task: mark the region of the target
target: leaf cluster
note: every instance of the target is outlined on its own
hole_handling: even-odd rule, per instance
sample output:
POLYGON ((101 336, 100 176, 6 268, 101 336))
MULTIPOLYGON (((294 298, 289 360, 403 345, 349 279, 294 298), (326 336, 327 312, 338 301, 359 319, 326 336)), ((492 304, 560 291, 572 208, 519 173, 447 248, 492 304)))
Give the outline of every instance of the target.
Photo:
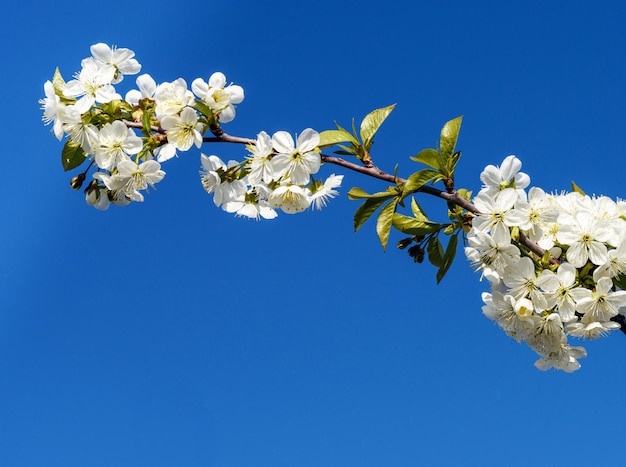
MULTIPOLYGON (((397 246, 402 249, 408 248, 408 252, 415 262, 421 263, 426 255, 431 264, 438 268, 437 283, 441 281, 453 262, 459 241, 459 237, 466 229, 466 213, 463 208, 451 203, 447 206, 449 222, 443 223, 431 221, 412 195, 423 190, 426 185, 441 182, 448 193, 454 192, 454 173, 461 154, 456 148, 462 117, 458 117, 447 122, 441 129, 438 147, 425 149, 409 159, 427 166, 410 175, 406 180, 398 178, 394 173, 395 184, 388 187, 384 191, 369 193, 358 187, 352 188, 348 193, 349 199, 363 201, 354 214, 354 228, 356 233, 376 212, 376 232, 383 249, 386 250, 392 228, 410 236, 400 241, 397 246), (405 206, 405 199, 410 198, 411 215, 401 214, 398 209, 405 206), (443 237, 448 237, 447 243, 443 237)), ((372 112, 366 116, 360 126, 360 141, 357 137, 354 122, 352 135, 337 124, 338 129, 323 132, 322 145, 326 147, 337 144, 341 149, 336 154, 356 156, 367 166, 371 159, 369 154, 375 134, 394 107, 390 106, 372 112)), ((469 200, 471 193, 461 189, 457 194, 469 200)))
POLYGON ((334 151, 335 154, 346 156, 354 156, 363 163, 367 168, 373 165, 370 153, 374 140, 375 136, 382 124, 394 109, 395 104, 386 107, 374 110, 364 117, 360 125, 358 135, 354 119, 352 122, 352 134, 335 122, 337 130, 327 130, 320 133, 320 149, 336 145, 341 149, 334 151))

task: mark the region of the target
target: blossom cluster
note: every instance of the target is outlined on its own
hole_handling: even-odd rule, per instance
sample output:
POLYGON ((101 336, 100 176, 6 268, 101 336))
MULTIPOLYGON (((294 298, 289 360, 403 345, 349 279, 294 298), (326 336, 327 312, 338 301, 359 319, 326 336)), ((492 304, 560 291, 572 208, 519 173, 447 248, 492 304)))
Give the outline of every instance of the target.
POLYGON ((570 345, 568 337, 595 339, 621 327, 613 318, 626 314, 625 272, 626 268, 626 202, 602 196, 588 196, 579 191, 551 195, 536 187, 527 190, 531 179, 521 171, 521 162, 514 156, 508 156, 499 167, 489 165, 481 174, 482 188, 472 201, 480 213, 474 217, 465 252, 468 259, 491 285, 491 291, 483 294, 483 313, 498 324, 507 334, 519 342, 524 342, 540 355, 534 366, 542 370, 553 368, 571 372, 581 368, 578 359, 587 356, 584 347, 570 345), (520 242, 523 236, 547 252, 541 256, 520 242))
MULTIPOLYGON (((52 125, 54 134, 60 141, 67 135, 72 147, 81 151, 76 167, 82 163, 81 155, 90 162, 88 169, 73 180, 73 187, 80 188, 89 168, 94 168, 93 177, 85 190, 87 203, 101 210, 107 209, 112 203, 120 206, 145 200, 143 194, 165 177, 161 164, 194 147, 201 148, 206 132, 234 120, 237 106, 244 100, 244 89, 240 86, 228 83, 222 72, 213 73, 206 81, 200 78, 193 80, 190 90, 184 78, 158 84, 148 73, 137 76, 135 89, 128 90, 123 100, 115 87, 128 75, 138 74, 142 69, 133 51, 100 43, 91 46, 91 56, 81 61, 81 69, 72 80, 65 82, 58 71, 53 80, 44 84, 45 99, 41 99, 44 123, 52 125)), ((319 133, 307 128, 297 139, 297 145, 287 132, 279 131, 271 138, 263 131, 248 145, 249 155, 243 162, 230 161, 227 165, 218 157, 201 154, 201 182, 207 192, 214 194, 215 204, 236 215, 259 219, 276 217, 276 209, 289 213, 301 212, 311 206, 321 209, 337 193, 336 188, 341 184, 342 176, 332 175, 323 183, 310 177, 320 169, 319 133)))
POLYGON ((259 132, 254 145, 248 145, 249 156, 243 164, 233 160, 226 164, 217 156, 201 155, 202 169, 200 174, 203 185, 208 194, 213 193, 216 206, 240 216, 271 219, 277 216, 276 208, 290 214, 302 212, 311 206, 320 209, 326 205, 329 198, 335 197, 338 193, 335 189, 340 186, 343 176, 331 174, 324 183, 314 179, 310 176, 317 173, 321 164, 321 157, 317 149, 320 139, 319 133, 309 128, 300 133, 295 144, 291 134, 280 130, 271 137, 265 132, 259 132))

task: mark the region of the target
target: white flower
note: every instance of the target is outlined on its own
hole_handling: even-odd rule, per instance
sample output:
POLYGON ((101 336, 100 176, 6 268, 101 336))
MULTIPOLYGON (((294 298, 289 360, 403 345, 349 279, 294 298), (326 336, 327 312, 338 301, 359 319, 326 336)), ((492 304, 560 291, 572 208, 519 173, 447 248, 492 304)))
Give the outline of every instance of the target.
POLYGON ((227 168, 226 164, 218 157, 214 155, 208 156, 201 154, 201 162, 202 168, 200 172, 201 181, 205 191, 210 194, 214 192, 215 188, 222 184, 221 175, 227 168))
POLYGON ((597 268, 596 269, 593 274, 593 279, 597 282, 600 277, 605 277, 613 278, 618 276, 626 271, 626 234, 622 234, 619 239, 617 248, 608 250, 608 260, 597 268))
POLYGON ((540 288, 535 271, 535 266, 532 260, 527 257, 522 257, 516 262, 507 266, 503 279, 504 283, 511 289, 510 293, 514 298, 519 299, 526 297, 530 298, 538 311, 545 311, 548 307, 548 302, 540 288))
POLYGON ((276 212, 269 204, 267 200, 258 198, 258 194, 254 190, 246 192, 242 198, 224 203, 222 208, 227 212, 234 212, 237 217, 245 217, 257 220, 261 217, 265 219, 271 219, 276 218, 278 214, 276 212))
POLYGON ((122 193, 133 201, 141 202, 145 199, 139 191, 146 190, 162 180, 165 175, 164 171, 160 170, 160 165, 156 160, 151 160, 138 164, 128 158, 119 162, 117 169, 118 172, 110 177, 107 187, 113 191, 117 191, 122 193))
POLYGON ((530 184, 530 179, 528 175, 519 171, 522 165, 521 161, 516 157, 511 155, 504 160, 500 167, 488 165, 480 175, 480 179, 483 183, 483 187, 480 192, 485 192, 491 196, 495 196, 499 192, 508 188, 514 188, 520 199, 525 198, 524 189, 530 184))
POLYGON ((475 270, 482 270, 485 277, 492 282, 497 282, 500 280, 505 268, 520 256, 519 249, 508 241, 497 243, 494 238, 483 232, 472 227, 468 235, 468 242, 470 246, 465 248, 465 254, 475 270))
POLYGON ((96 102, 101 103, 107 103, 115 99, 121 99, 120 95, 116 93, 114 88, 111 84, 113 80, 116 71, 114 67, 110 65, 97 62, 91 58, 87 58, 82 61, 82 70, 76 75, 76 79, 67 82, 64 91, 64 96, 80 98, 76 103, 76 107, 82 114, 90 110, 91 106, 96 102))
POLYGON ((98 187, 89 187, 85 192, 86 203, 101 211, 104 211, 108 209, 111 203, 108 196, 108 190, 104 188, 98 187))
POLYGON ((590 339, 594 339, 605 336, 612 331, 620 328, 620 324, 612 321, 602 322, 593 321, 587 322, 583 321, 567 324, 567 331, 570 335, 590 339))
POLYGON ((114 46, 110 47, 102 42, 91 46, 90 50, 94 59, 106 64, 113 66, 115 70, 115 74, 112 83, 115 84, 121 82, 124 76, 138 73, 141 69, 141 66, 136 59, 133 58, 135 54, 132 50, 125 48, 117 48, 114 46))
POLYGON ((226 79, 224 73, 217 72, 212 74, 208 81, 208 83, 199 78, 195 79, 192 83, 192 91, 197 96, 215 113, 219 115, 220 122, 225 123, 232 121, 235 117, 235 109, 234 104, 240 104, 244 99, 244 92, 241 86, 231 84, 226 87, 226 79))
POLYGON ((537 280, 539 287, 546 292, 546 298, 549 304, 549 307, 556 306, 562 321, 567 322, 572 321, 575 317, 575 300, 571 293, 576 287, 575 283, 576 279, 576 270, 570 263, 563 263, 559 266, 556 274, 547 269, 542 271, 537 280))
POLYGON ((583 320, 586 322, 596 321, 601 322, 607 322, 612 317, 620 313, 620 308, 626 307, 626 291, 621 291, 611 292, 613 285, 611 278, 603 277, 597 283, 594 291, 579 287, 571 291, 572 295, 576 301, 576 311, 584 315, 583 320))
POLYGON ((544 191, 539 188, 534 187, 529 191, 528 200, 520 199, 516 202, 513 210, 509 213, 508 218, 512 225, 517 226, 526 233, 529 239, 533 242, 538 242, 542 240, 544 230, 548 230, 549 223, 554 223, 556 219, 556 215, 544 191))
POLYGON ((272 141, 269 135, 264 130, 257 135, 256 145, 248 146, 252 156, 248 158, 248 163, 250 170, 248 177, 250 184, 255 185, 262 182, 266 184, 279 177, 274 168, 274 166, 271 162, 271 157, 273 153, 272 141))
POLYGON ((497 244, 510 243, 511 240, 509 228, 513 224, 510 218, 510 214, 514 204, 517 200, 517 194, 515 190, 511 188, 507 188, 497 194, 495 198, 485 192, 480 192, 474 199, 474 206, 482 213, 473 219, 473 227, 486 233, 490 233, 497 244))
POLYGON ((178 115, 184 107, 191 107, 196 103, 192 92, 187 89, 187 85, 184 79, 180 78, 172 82, 159 84, 154 92, 154 98, 156 102, 155 114, 160 118, 169 115, 178 115))
POLYGON ((526 341, 531 348, 540 355, 544 356, 559 351, 564 334, 563 325, 557 313, 551 313, 541 317, 536 320, 536 325, 534 330, 528 337, 526 341))
POLYGON ((157 88, 156 83, 152 77, 148 74, 143 74, 136 78, 136 83, 139 90, 132 90, 128 91, 124 99, 129 103, 134 106, 138 105, 140 99, 145 98, 152 98, 155 93, 157 88))
POLYGON ((161 127, 168 131, 167 136, 168 142, 172 144, 178 149, 185 151, 189 150, 194 143, 199 149, 202 144, 202 135, 197 129, 199 119, 195 110, 189 107, 185 107, 181 112, 180 116, 172 115, 165 116, 161 121, 161 127))
POLYGON ((117 120, 113 122, 106 124, 100 129, 98 140, 99 144, 96 148, 95 160, 98 167, 109 170, 113 169, 121 161, 127 159, 129 155, 137 154, 143 148, 143 141, 136 135, 132 129, 127 127, 122 121, 117 120))
POLYGON ((301 187, 297 185, 283 185, 275 189, 269 197, 269 202, 271 206, 279 208, 286 213, 293 214, 305 211, 310 206, 310 199, 305 190, 301 187))
POLYGON ((574 217, 564 213, 559 216, 558 221, 561 225, 556 235, 558 242, 565 245, 569 245, 566 255, 567 260, 575 267, 579 268, 585 265, 589 259, 594 265, 601 265, 608 261, 607 248, 605 242, 612 244, 616 244, 615 234, 610 225, 603 221, 597 221, 592 214, 586 211, 579 211, 574 217))
POLYGON ((560 369, 568 373, 570 373, 579 369, 580 365, 577 359, 586 357, 586 350, 582 347, 573 347, 567 344, 567 339, 564 334, 561 338, 560 347, 555 351, 544 356, 535 362, 535 366, 539 369, 543 371, 553 368, 560 369))
POLYGON ((491 294, 487 293, 482 293, 482 298, 485 305, 482 309, 484 314, 489 318, 496 321, 505 333, 519 342, 525 341, 530 334, 535 328, 535 324, 539 317, 533 312, 531 300, 525 299, 518 304, 512 296, 503 294, 495 291, 491 294))
POLYGON ((327 205, 328 199, 333 198, 340 193, 334 189, 340 187, 343 179, 343 175, 339 175, 331 174, 322 185, 320 182, 314 182, 314 187, 309 187, 311 193, 310 197, 312 205, 315 209, 320 210, 327 205), (316 191, 312 191, 313 188, 316 191))
POLYGON ((80 144, 83 150, 88 154, 95 154, 95 148, 98 144, 98 139, 99 135, 97 127, 91 124, 83 123, 80 110, 74 105, 70 106, 66 106, 59 110, 59 117, 63 123, 63 130, 69 135, 71 140, 80 144))
POLYGON ((53 131, 58 140, 62 139, 64 133, 59 111, 65 107, 60 101, 60 97, 56 94, 53 83, 49 80, 44 83, 44 90, 46 97, 38 101, 42 106, 41 108, 44 112, 42 118, 46 126, 53 122, 53 131))
POLYGON ((272 163, 276 172, 282 175, 286 174, 292 183, 298 185, 304 185, 308 183, 311 175, 317 173, 321 164, 321 158, 319 153, 315 150, 320 141, 319 133, 312 129, 307 128, 299 135, 295 145, 291 135, 287 132, 283 131, 279 131, 274 134, 272 138, 272 143, 278 154, 273 157, 272 163))
MULTIPOLYGON (((202 185, 207 193, 213 193, 215 205, 219 207, 223 204, 235 201, 244 202, 247 187, 245 182, 241 180, 222 180, 222 175, 226 172, 228 168, 236 165, 236 161, 230 161, 228 166, 218 157, 213 155, 207 156, 201 153, 201 159, 202 169, 200 173, 202 185)), ((224 205, 224 209, 230 209, 228 205, 224 205)))

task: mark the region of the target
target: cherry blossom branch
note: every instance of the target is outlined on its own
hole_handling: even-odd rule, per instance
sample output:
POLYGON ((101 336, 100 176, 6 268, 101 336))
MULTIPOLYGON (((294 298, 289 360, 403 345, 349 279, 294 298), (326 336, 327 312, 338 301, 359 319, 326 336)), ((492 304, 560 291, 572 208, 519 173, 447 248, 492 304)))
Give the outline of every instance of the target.
MULTIPOLYGON (((343 159, 338 157, 321 154, 321 158, 322 162, 340 166, 349 170, 359 173, 391 183, 395 184, 397 182, 403 183, 407 180, 385 172, 380 169, 372 163, 366 165, 360 165, 343 159)), ((456 191, 447 186, 445 191, 429 186, 422 186, 416 191, 443 199, 456 205, 475 215, 481 215, 480 211, 472 204, 458 195, 456 191)), ((214 137, 203 137, 203 142, 210 143, 228 143, 249 145, 253 145, 257 142, 253 139, 229 135, 225 133, 219 124, 214 124, 209 128, 214 137)), ((518 242, 540 257, 545 256, 545 251, 521 233, 518 242)), ((141 122, 123 121, 128 127, 137 128, 143 127, 141 122)), ((167 134, 167 131, 160 127, 152 126, 151 130, 160 134, 167 134)), ((561 264, 558 259, 551 257, 549 261, 553 264, 561 264)))
MULTIPOLYGON (((333 164, 391 183, 402 182, 407 182, 402 178, 396 178, 391 174, 384 172, 374 165, 367 167, 356 164, 337 157, 332 156, 322 155, 322 161, 328 163, 333 164)), ((416 191, 441 198, 458 206, 476 215, 481 214, 479 210, 472 204, 460 196, 454 190, 450 192, 437 189, 430 186, 422 186, 416 191)), ((536 244, 520 233, 519 242, 541 258, 546 252, 536 244)), ((550 261, 554 264, 561 264, 558 259, 551 257, 550 261)))

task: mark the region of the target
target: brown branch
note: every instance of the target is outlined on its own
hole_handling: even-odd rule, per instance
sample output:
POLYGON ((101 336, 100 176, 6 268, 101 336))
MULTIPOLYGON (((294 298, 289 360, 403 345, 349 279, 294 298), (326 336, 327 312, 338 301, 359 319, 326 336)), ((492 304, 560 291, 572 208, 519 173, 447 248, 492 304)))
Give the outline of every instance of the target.
MULTIPOLYGON (((369 161, 367 165, 361 165, 333 156, 321 154, 322 162, 339 166, 392 184, 405 183, 406 179, 400 178, 381 170, 369 161)), ((472 204, 460 196, 453 186, 452 181, 446 184, 446 191, 429 186, 421 186, 416 191, 440 198, 461 207, 474 215, 481 215, 480 211, 472 204)), ((219 123, 209 127, 214 137, 203 137, 203 142, 212 143, 228 143, 250 145, 255 145, 257 140, 229 135, 224 133, 219 123)), ((540 257, 544 256, 546 252, 535 243, 531 241, 524 235, 520 233, 518 242, 540 257)), ((620 325, 620 330, 626 335, 626 318, 620 314, 610 319, 620 325)), ((142 122, 124 121, 126 125, 133 128, 143 128, 142 122)), ((168 134, 162 127, 151 126, 151 130, 160 134, 168 134)), ((549 261, 553 264, 562 264, 559 260, 551 256, 549 261)))
MULTIPOLYGON (((403 183, 407 180, 402 178, 397 178, 392 175, 381 170, 371 162, 366 165, 361 165, 333 156, 323 155, 322 153, 321 158, 322 162, 337 165, 356 172, 394 184, 397 182, 403 183)), ((440 190, 430 186, 422 186, 416 191, 438 197, 461 207, 467 211, 475 215, 480 215, 479 211, 473 204, 459 196, 457 192, 453 190, 451 185, 446 184, 446 191, 440 190)), ((212 143, 228 143, 250 145, 256 144, 256 140, 241 137, 233 136, 224 133, 222 127, 218 124, 212 124, 209 130, 215 135, 212 137, 203 137, 203 142, 212 143)), ((519 243, 525 246, 531 251, 541 257, 545 254, 545 251, 522 234, 520 234, 519 243)), ((141 122, 123 121, 129 127, 142 129, 143 126, 141 122)), ((167 134, 167 131, 160 127, 152 126, 151 130, 160 134, 167 134)), ((561 264, 558 259, 551 257, 550 261, 554 264, 561 264)))
POLYGON ((203 137, 203 142, 216 143, 228 143, 241 144, 248 145, 246 144, 254 145, 256 141, 248 138, 244 138, 235 136, 231 136, 227 134, 222 132, 220 137, 203 137))
MULTIPOLYGON (((140 129, 144 128, 142 122, 131 121, 127 120, 122 120, 125 124, 127 127, 140 129)), ((160 127, 156 126, 151 126, 150 128, 153 132, 161 134, 167 134, 167 131, 160 127)))

